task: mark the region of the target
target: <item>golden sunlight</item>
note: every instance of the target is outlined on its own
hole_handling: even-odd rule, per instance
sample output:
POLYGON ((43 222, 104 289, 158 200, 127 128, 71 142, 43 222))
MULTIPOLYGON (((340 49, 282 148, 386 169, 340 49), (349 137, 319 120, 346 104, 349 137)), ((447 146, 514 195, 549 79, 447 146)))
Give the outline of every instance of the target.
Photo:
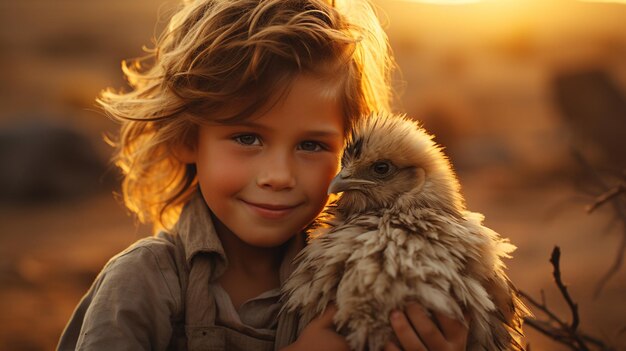
POLYGON ((472 3, 476 3, 481 1, 483 0, 403 0, 405 1, 416 2, 433 4, 450 5, 465 4, 472 3))
POLYGON ((579 1, 590 2, 607 3, 617 3, 626 4, 626 0, 581 0, 579 1))
MULTIPOLYGON (((411 2, 431 4, 452 5, 468 4, 473 3, 483 2, 483 0, 403 0, 401 1, 411 2)), ((626 0, 579 0, 577 1, 586 2, 607 3, 611 3, 626 4, 626 0)))

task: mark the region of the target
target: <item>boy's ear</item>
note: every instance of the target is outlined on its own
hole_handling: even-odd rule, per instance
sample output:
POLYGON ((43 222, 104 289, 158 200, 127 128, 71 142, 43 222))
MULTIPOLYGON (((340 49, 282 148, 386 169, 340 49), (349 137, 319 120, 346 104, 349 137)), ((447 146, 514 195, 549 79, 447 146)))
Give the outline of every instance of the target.
POLYGON ((191 164, 196 162, 197 158, 197 152, 196 148, 189 145, 183 143, 179 143, 172 148, 172 152, 175 157, 180 161, 187 164, 191 164))

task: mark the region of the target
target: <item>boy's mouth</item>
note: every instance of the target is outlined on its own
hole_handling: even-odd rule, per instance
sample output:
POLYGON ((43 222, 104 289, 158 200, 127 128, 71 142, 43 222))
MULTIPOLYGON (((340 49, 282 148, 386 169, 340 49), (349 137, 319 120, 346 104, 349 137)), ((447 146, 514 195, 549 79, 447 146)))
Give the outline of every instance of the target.
POLYGON ((286 216, 294 210, 300 204, 292 205, 279 204, 257 203, 249 202, 244 200, 240 200, 245 204, 255 213, 265 218, 272 219, 278 219, 282 218, 286 216))

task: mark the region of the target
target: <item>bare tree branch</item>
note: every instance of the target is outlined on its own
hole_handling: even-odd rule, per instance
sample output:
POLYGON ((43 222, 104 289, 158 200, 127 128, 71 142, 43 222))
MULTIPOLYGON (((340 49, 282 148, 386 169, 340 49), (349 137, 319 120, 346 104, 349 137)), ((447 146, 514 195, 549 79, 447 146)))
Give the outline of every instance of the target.
POLYGON ((572 314, 572 320, 569 324, 563 320, 555 313, 548 308, 543 291, 541 293, 542 298, 541 303, 522 291, 519 292, 520 296, 527 300, 534 308, 539 310, 549 318, 546 320, 540 320, 529 317, 525 319, 526 324, 551 339, 566 346, 572 350, 581 351, 591 351, 590 345, 594 347, 594 350, 609 351, 615 350, 599 339, 586 334, 578 329, 580 318, 578 312, 578 306, 570 296, 566 286, 562 281, 560 269, 560 249, 557 245, 553 250, 551 256, 550 261, 553 267, 553 276, 556 284, 563 298, 566 302, 572 314))
MULTIPOLYGON (((595 203, 588 208, 588 212, 591 213, 596 208, 606 203, 611 202, 617 216, 621 221, 623 225, 623 230, 620 243, 617 253, 613 262, 609 269, 602 277, 597 284, 594 293, 594 298, 599 297, 603 288, 614 275, 620 270, 623 265, 624 259, 624 255, 626 251, 626 209, 624 205, 620 200, 619 195, 626 195, 626 181, 622 181, 621 183, 602 194, 597 198, 595 203)), ((624 172, 624 178, 626 179, 626 172, 624 172)))
POLYGON ((567 303, 572 313, 572 321, 570 327, 571 330, 574 331, 578 328, 579 322, 578 305, 574 303, 567 290, 567 287, 562 281, 560 269, 560 248, 556 245, 552 252, 551 256, 550 261, 553 267, 553 275, 555 282, 561 293, 563 297, 567 303))
MULTIPOLYGON (((539 303, 530 296, 522 291, 518 293, 529 302, 533 306, 538 309, 550 318, 548 319, 553 322, 558 324, 562 328, 568 328, 567 323, 563 322, 558 316, 548 309, 545 303, 539 303)), ((530 318, 525 321, 531 320, 535 319, 530 318)))
POLYGON ((612 200, 622 194, 626 193, 626 184, 622 183, 610 189, 604 193, 597 197, 595 202, 587 207, 587 211, 589 214, 604 204, 612 200))
POLYGON ((617 253, 613 262, 606 273, 601 278, 596 285, 594 293, 594 298, 598 298, 603 289, 613 276, 620 270, 623 265, 626 248, 626 206, 623 199, 620 195, 626 195, 626 170, 622 170, 621 180, 618 184, 612 187, 608 185, 597 171, 584 157, 578 150, 572 150, 573 156, 581 166, 595 181, 602 189, 603 193, 596 197, 594 203, 587 207, 587 212, 591 213, 606 203, 611 203, 617 217, 623 224, 623 229, 621 241, 617 253))

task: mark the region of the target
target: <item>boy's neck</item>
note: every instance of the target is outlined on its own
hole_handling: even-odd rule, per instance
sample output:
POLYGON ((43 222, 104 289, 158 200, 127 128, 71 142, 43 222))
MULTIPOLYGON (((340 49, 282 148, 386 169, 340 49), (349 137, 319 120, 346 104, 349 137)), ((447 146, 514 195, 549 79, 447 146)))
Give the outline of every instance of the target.
POLYGON ((271 274, 278 274, 278 272, 284 256, 288 242, 277 247, 271 247, 267 248, 254 246, 244 242, 214 216, 213 217, 214 227, 223 247, 225 253, 228 260, 228 270, 235 270, 248 275, 255 276, 271 274))

